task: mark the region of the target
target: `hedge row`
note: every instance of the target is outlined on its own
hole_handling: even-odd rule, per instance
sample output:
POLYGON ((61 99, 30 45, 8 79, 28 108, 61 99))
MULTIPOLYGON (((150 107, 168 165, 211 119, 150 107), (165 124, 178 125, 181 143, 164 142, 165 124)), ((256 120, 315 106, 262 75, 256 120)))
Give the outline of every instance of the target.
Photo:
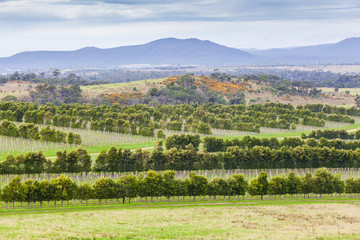
MULTIPOLYGON (((303 139, 298 137, 286 137, 279 141, 276 137, 270 138, 261 138, 249 136, 245 136, 241 139, 237 138, 230 140, 224 140, 223 138, 211 137, 205 137, 203 148, 208 152, 224 152, 228 147, 232 147, 237 146, 241 148, 252 148, 258 146, 268 147, 272 149, 278 149, 282 147, 286 147, 287 148, 291 147, 293 148, 302 146, 319 147, 321 148, 324 147, 339 149, 355 150, 360 147, 360 141, 358 137, 357 140, 348 141, 337 138, 330 140, 324 137, 316 138, 311 134, 312 137, 303 137, 303 139)), ((360 130, 356 131, 356 136, 360 136, 360 130)))
POLYGON ((360 139, 360 130, 356 130, 355 132, 349 132, 345 130, 323 129, 325 130, 317 129, 319 130, 314 130, 308 135, 302 133, 301 138, 305 139, 308 138, 313 138, 318 139, 322 138, 331 139, 337 139, 337 138, 345 140, 349 140, 360 139))
POLYGON ((48 126, 41 128, 40 131, 38 126, 32 123, 24 123, 17 126, 12 122, 6 121, 8 120, 3 120, 0 125, 0 135, 8 136, 13 137, 18 137, 37 140, 55 142, 60 142, 65 143, 74 144, 78 145, 82 143, 81 137, 79 134, 75 134, 71 132, 68 134, 65 132, 51 128, 48 126))
POLYGON ((140 149, 134 151, 118 149, 113 147, 107 151, 103 150, 98 156, 93 164, 90 157, 86 149, 82 148, 69 152, 58 152, 55 161, 47 160, 45 156, 40 152, 30 152, 24 155, 15 156, 11 155, 6 156, 5 160, 0 163, 0 173, 5 174, 19 174, 42 173, 87 172, 91 171, 98 172, 125 172, 146 171, 150 169, 161 170, 176 170, 180 171, 187 170, 238 169, 308 168, 330 167, 333 168, 360 168, 360 149, 353 150, 335 149, 336 148, 302 146, 293 148, 282 147, 278 149, 270 149, 269 147, 257 146, 250 148, 230 147, 224 152, 210 153, 196 150, 191 143, 183 149, 172 148, 164 152, 161 145, 156 146, 153 152, 140 149))
POLYGON ((29 179, 22 182, 18 176, 14 178, 0 190, 0 199, 7 204, 9 203, 22 202, 32 203, 39 202, 42 207, 43 202, 55 201, 55 207, 57 201, 61 201, 61 205, 66 201, 75 200, 86 201, 90 199, 98 199, 100 204, 101 200, 114 199, 122 199, 124 204, 126 199, 130 202, 132 198, 140 197, 143 198, 151 197, 151 202, 154 197, 166 196, 169 199, 176 196, 189 197, 206 196, 214 197, 219 196, 236 196, 248 194, 252 196, 261 196, 261 200, 264 195, 307 194, 313 193, 320 194, 345 193, 360 193, 360 178, 356 179, 350 178, 343 181, 340 176, 329 173, 325 168, 316 170, 314 176, 307 172, 303 177, 296 176, 295 172, 291 172, 286 176, 277 176, 268 181, 267 173, 261 172, 257 178, 251 179, 250 183, 240 174, 235 174, 226 179, 215 177, 210 180, 204 176, 194 174, 190 173, 188 178, 183 180, 175 179, 175 171, 166 171, 162 173, 149 170, 145 176, 141 174, 137 177, 133 175, 126 175, 121 177, 117 180, 102 177, 98 179, 91 185, 88 183, 78 184, 65 175, 49 180, 36 181, 29 179))

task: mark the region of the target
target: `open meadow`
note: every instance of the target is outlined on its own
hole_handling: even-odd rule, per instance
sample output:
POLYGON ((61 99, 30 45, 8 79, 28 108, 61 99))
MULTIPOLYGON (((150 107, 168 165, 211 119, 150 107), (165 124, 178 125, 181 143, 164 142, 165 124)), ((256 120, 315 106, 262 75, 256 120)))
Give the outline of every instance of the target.
POLYGON ((0 212, 1 234, 1 239, 13 238, 18 239, 275 239, 360 239, 360 202, 356 200, 297 200, 267 201, 221 202, 202 202, 182 204, 154 204, 103 206, 80 207, 37 210, 27 209, 0 212))

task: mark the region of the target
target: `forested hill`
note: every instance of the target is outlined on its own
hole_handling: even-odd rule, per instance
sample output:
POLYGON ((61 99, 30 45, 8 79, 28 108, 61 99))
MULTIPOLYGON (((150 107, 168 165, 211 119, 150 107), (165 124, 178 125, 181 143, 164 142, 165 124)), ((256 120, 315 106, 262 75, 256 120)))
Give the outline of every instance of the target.
POLYGON ((213 67, 231 65, 266 64, 360 64, 360 38, 349 38, 337 43, 303 47, 277 49, 263 50, 252 50, 248 52, 233 48, 226 47, 207 40, 203 41, 195 38, 189 39, 182 39, 168 38, 154 41, 142 45, 126 46, 107 49, 102 49, 94 47, 88 47, 73 51, 44 51, 24 52, 5 58, 0 58, 0 72, 12 71, 41 70, 45 70, 51 68, 70 69, 95 68, 113 68, 119 66, 133 64, 143 64, 160 65, 164 64, 175 65, 192 65, 209 66, 213 67))
POLYGON ((196 39, 187 39, 183 40, 171 38, 154 41, 146 44, 140 45, 120 47, 108 49, 101 49, 93 47, 89 47, 74 51, 45 51, 25 52, 17 54, 7 58, 0 58, 0 70, 12 69, 15 70, 40 69, 57 68, 112 68, 120 65, 135 64, 147 64, 158 65, 162 64, 183 65, 210 65, 239 64, 245 64, 256 61, 256 56, 238 49, 230 48, 208 41, 203 41, 196 39))

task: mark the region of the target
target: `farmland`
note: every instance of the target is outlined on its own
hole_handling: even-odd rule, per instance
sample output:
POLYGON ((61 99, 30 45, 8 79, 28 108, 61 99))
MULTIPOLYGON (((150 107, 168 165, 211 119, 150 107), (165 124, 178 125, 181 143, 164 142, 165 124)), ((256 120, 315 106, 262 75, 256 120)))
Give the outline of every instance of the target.
MULTIPOLYGON (((139 147, 152 147, 155 139, 153 138, 115 133, 79 129, 59 128, 66 132, 71 131, 81 134, 83 141, 82 145, 91 153, 99 153, 102 149, 106 149, 112 146, 121 147, 125 149, 135 149, 139 147)), ((31 151, 43 151, 46 156, 55 156, 57 151, 62 150, 72 150, 76 148, 76 146, 65 143, 47 142, 36 140, 27 139, 4 136, 0 136, 1 141, 0 150, 0 158, 4 158, 6 154, 19 154, 31 151)))
POLYGON ((21 81, 11 81, 1 85, 0 94, 0 100, 8 95, 11 95, 16 97, 18 98, 27 97, 29 96, 29 92, 28 91, 34 88, 37 85, 34 83, 27 82, 21 81))
POLYGON ((334 93, 332 89, 323 89, 323 95, 308 97, 309 89, 291 86, 285 92, 274 92, 267 83, 237 78, 228 80, 186 74, 185 76, 125 83, 81 86, 82 98, 78 96, 79 89, 44 85, 32 96, 40 103, 10 102, 0 103, 0 198, 0 221, 3 238, 50 238, 57 239, 72 238, 137 239, 141 238, 192 239, 358 239, 360 235, 359 227, 360 151, 360 110, 352 106, 355 93, 346 94, 342 90, 334 93), (64 135, 63 141, 51 136, 46 140, 42 134, 46 130, 64 135), (57 102, 47 103, 50 98, 46 89, 52 89, 57 95, 57 102), (69 143, 70 134, 81 136, 81 144, 69 143), (73 94, 79 102, 66 103, 73 94), (80 103, 85 99, 92 104, 80 103))
POLYGON ((271 201, 259 202, 247 201, 239 203, 231 202, 227 204, 202 202, 197 203, 161 205, 148 204, 144 205, 96 207, 40 210, 36 211, 30 210, 16 210, 11 214, 1 214, 2 238, 13 238, 32 239, 36 238, 67 239, 73 238, 88 239, 92 238, 113 239, 140 239, 145 238, 168 239, 177 239, 181 238, 192 239, 284 239, 359 239, 360 233, 359 202, 354 200, 305 200, 299 201, 286 200, 282 201, 271 201))
MULTIPOLYGON (((119 147, 126 149, 146 148, 153 147, 155 141, 160 139, 135 135, 124 134, 113 132, 98 131, 60 127, 59 129, 65 132, 79 133, 83 140, 82 145, 91 153, 98 153, 103 149, 107 149, 112 146, 119 147)), ((1 142, 0 149, 0 159, 4 158, 7 154, 18 154, 25 153, 29 151, 43 151, 47 157, 55 156, 57 151, 62 150, 72 150, 76 148, 76 146, 65 143, 47 142, 37 140, 9 137, 0 135, 1 142)), ((242 137, 248 135, 252 135, 265 138, 272 137, 276 137, 280 138, 287 137, 297 137, 301 135, 301 133, 307 133, 320 128, 308 126, 298 125, 296 130, 290 130, 267 128, 261 128, 261 133, 255 133, 232 130, 212 129, 213 136, 221 137, 225 139, 232 139, 242 137)), ((327 122, 324 128, 353 130, 360 127, 360 123, 357 119, 355 124, 327 122)), ((174 134, 184 134, 185 132, 166 130, 163 132, 168 136, 174 134)), ((204 137, 208 135, 200 135, 204 137)))
MULTIPOLYGON (((243 105, 237 105, 230 107, 223 105, 208 106, 186 105, 161 107, 154 112, 154 108, 136 105, 132 107, 116 108, 91 107, 87 105, 70 105, 59 108, 54 106, 44 112, 43 108, 47 108, 46 104, 35 109, 30 105, 21 104, 11 105, 4 104, 1 113, 1 119, 9 119, 19 127, 26 123, 35 123, 37 130, 49 125, 66 134, 72 133, 77 134, 82 138, 82 146, 86 147, 90 153, 97 153, 112 146, 134 149, 138 147, 152 147, 154 142, 160 139, 173 134, 189 134, 196 133, 203 137, 211 135, 227 139, 240 138, 246 135, 255 135, 259 137, 299 137, 302 133, 306 134, 313 130, 320 129, 345 129, 354 132, 360 125, 360 118, 354 108, 349 109, 333 107, 322 105, 325 112, 312 112, 307 110, 319 105, 306 105, 295 108, 288 104, 272 104, 268 103, 264 105, 258 104, 247 107, 243 105), (25 120, 18 120, 14 114, 7 109, 11 108, 15 109, 24 107, 30 109, 23 113, 25 120), (162 137, 157 136, 160 130, 164 133, 162 137), (219 109, 224 112, 219 115, 219 109)), ((4 133, 1 137, 0 155, 4 156, 8 153, 24 153, 28 151, 43 151, 48 156, 54 156, 57 150, 67 150, 76 149, 73 145, 61 142, 50 142, 36 138, 32 139, 15 138, 9 133, 4 133)))
POLYGON ((156 87, 162 84, 164 80, 165 79, 150 79, 146 80, 134 81, 124 83, 102 84, 99 85, 83 86, 81 88, 85 97, 89 99, 94 98, 101 94, 106 94, 111 95, 109 94, 124 93, 131 93, 138 92, 145 93, 149 91, 151 87, 156 87), (134 91, 134 88, 136 88, 136 91, 134 91))

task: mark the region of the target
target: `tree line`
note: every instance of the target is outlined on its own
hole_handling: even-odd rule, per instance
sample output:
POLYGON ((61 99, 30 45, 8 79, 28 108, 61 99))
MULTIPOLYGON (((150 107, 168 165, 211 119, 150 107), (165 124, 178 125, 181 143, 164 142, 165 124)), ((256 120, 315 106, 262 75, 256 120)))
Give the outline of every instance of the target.
POLYGON ((203 143, 203 148, 208 152, 225 152, 227 148, 237 146, 241 148, 251 148, 258 146, 267 147, 271 149, 278 149, 282 147, 290 148, 291 147, 293 148, 302 146, 317 147, 321 148, 325 147, 338 149, 355 150, 360 147, 360 129, 352 133, 349 133, 345 130, 315 130, 317 131, 312 131, 307 137, 304 133, 301 138, 297 137, 286 137, 280 140, 274 137, 272 138, 261 138, 247 135, 240 139, 236 138, 230 140, 216 137, 205 137, 203 143))
POLYGON ((0 135, 14 137, 19 137, 27 139, 31 139, 45 141, 53 142, 66 143, 80 145, 82 142, 80 135, 72 132, 67 133, 60 130, 57 130, 53 127, 47 126, 40 129, 40 132, 38 126, 32 123, 24 123, 17 126, 12 122, 6 121, 8 120, 3 120, 0 125, 0 135))
POLYGON ((310 134, 308 135, 302 133, 301 138, 305 139, 310 138, 319 139, 323 138, 330 139, 336 139, 351 140, 355 139, 359 140, 360 138, 360 130, 357 130, 353 132, 349 132, 345 130, 323 129, 325 130, 317 129, 319 130, 312 130, 310 134))
POLYGON ((0 162, 0 174, 24 174, 45 173, 43 172, 52 173, 58 173, 87 172, 91 171, 91 164, 92 166, 91 158, 89 154, 85 148, 79 147, 79 148, 70 152, 64 151, 65 152, 58 151, 55 161, 48 160, 41 151, 39 152, 29 152, 25 154, 19 154, 16 156, 10 154, 5 157, 4 161, 0 162))
POLYGON ((211 198, 222 197, 224 198, 232 196, 244 196, 248 194, 252 196, 260 196, 262 200, 264 195, 280 196, 288 194, 303 194, 305 197, 311 193, 322 195, 323 194, 338 194, 347 193, 356 194, 360 193, 360 179, 349 178, 344 181, 339 176, 328 172, 326 168, 316 169, 314 176, 308 172, 302 177, 297 176, 294 172, 290 172, 287 176, 284 175, 272 177, 269 181, 266 173, 261 172, 258 177, 250 180, 250 182, 240 174, 234 174, 226 179, 217 177, 210 179, 204 176, 190 173, 188 177, 184 179, 175 179, 176 172, 170 170, 162 172, 156 172, 150 169, 145 175, 141 174, 137 176, 131 175, 125 175, 116 180, 102 177, 96 180, 93 184, 85 183, 78 184, 65 175, 47 181, 47 179, 40 181, 29 179, 22 182, 19 176, 15 177, 6 185, 0 191, 0 199, 7 204, 11 202, 14 208, 16 202, 32 204, 38 202, 42 208, 44 202, 54 201, 54 207, 60 201, 62 207, 65 200, 67 204, 72 200, 80 200, 81 204, 91 199, 98 199, 100 205, 102 200, 115 199, 121 199, 124 204, 127 199, 130 204, 131 199, 139 197, 146 200, 161 197, 167 197, 168 201, 173 197, 183 198, 187 197, 191 198, 195 201, 197 197, 203 197, 208 196, 211 198))
POLYGON ((104 150, 99 154, 94 162, 92 162, 89 154, 83 147, 70 152, 58 152, 55 161, 47 160, 45 156, 40 152, 29 152, 24 155, 7 155, 4 160, 0 163, 0 174, 54 173, 92 172, 134 172, 145 171, 152 169, 159 171, 164 170, 175 170, 180 171, 224 169, 263 169, 286 168, 317 168, 321 167, 342 168, 356 168, 360 167, 360 149, 351 150, 325 147, 312 147, 307 145, 294 147, 282 147, 272 149, 268 147, 260 146, 248 147, 242 148, 238 146, 233 146, 229 147, 223 152, 214 152, 198 151, 192 143, 182 148, 181 146, 163 150, 162 143, 158 143, 152 152, 147 150, 137 149, 133 152, 127 149, 111 147, 108 151, 104 150))

